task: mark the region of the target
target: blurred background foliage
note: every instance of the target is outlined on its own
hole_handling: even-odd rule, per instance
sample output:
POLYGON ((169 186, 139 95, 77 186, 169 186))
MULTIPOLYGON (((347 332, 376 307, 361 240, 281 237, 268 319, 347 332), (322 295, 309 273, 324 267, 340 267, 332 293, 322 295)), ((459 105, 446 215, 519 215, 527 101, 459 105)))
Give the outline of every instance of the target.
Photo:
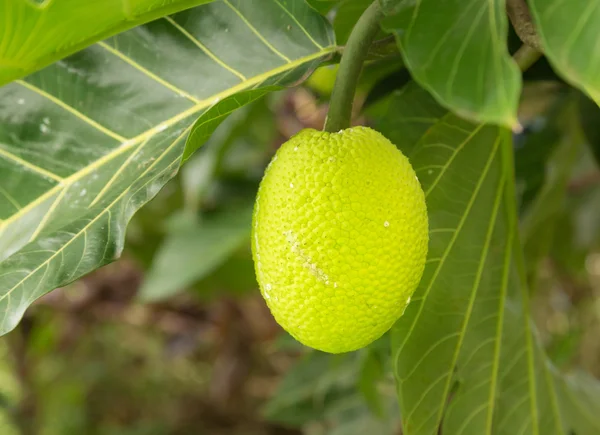
MULTIPOLYGON (((302 86, 275 93, 233 113, 152 202, 136 214, 128 229, 125 255, 118 261, 40 299, 15 331, 0 340, 0 434, 81 435, 303 434, 314 435, 400 434, 400 419, 386 336, 359 352, 334 356, 307 349, 279 330, 257 291, 249 243, 252 204, 263 170, 278 147, 302 128, 322 128, 335 75, 335 64, 319 68, 302 86)), ((526 80, 519 117, 523 130, 515 135, 517 189, 520 201, 522 239, 526 255, 534 318, 548 353, 559 368, 581 367, 600 378, 600 169, 600 109, 555 76, 543 59, 524 76, 526 80)), ((377 122, 369 108, 411 80, 397 52, 387 53, 384 37, 363 74, 357 102, 356 125, 377 122)), ((369 1, 344 1, 333 23, 341 43, 369 1)), ((334 3, 313 1, 325 13, 334 3)))

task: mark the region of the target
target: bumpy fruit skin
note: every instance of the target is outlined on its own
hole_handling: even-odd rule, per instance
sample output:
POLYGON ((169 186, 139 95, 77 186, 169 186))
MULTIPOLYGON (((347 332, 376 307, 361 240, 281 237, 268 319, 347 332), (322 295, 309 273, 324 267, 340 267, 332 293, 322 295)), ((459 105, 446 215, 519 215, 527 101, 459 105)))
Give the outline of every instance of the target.
POLYGON ((330 353, 347 352, 366 346, 386 332, 403 313, 422 276, 428 248, 428 221, 424 193, 409 161, 391 142, 378 132, 366 127, 356 127, 333 133, 305 129, 292 138, 279 149, 267 169, 258 192, 253 215, 252 248, 256 272, 261 292, 277 322, 295 338, 306 345, 330 353))

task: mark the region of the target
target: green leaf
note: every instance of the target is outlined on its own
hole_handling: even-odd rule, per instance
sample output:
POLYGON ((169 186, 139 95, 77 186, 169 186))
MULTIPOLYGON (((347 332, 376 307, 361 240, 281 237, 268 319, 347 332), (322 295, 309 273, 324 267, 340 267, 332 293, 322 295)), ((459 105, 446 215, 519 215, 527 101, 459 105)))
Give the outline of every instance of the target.
POLYGON ((357 352, 335 355, 312 351, 306 355, 287 372, 277 391, 265 408, 266 417, 270 420, 293 426, 301 426, 313 423, 310 434, 321 435, 361 435, 365 434, 394 435, 398 433, 399 425, 399 418, 395 394, 389 388, 377 399, 387 418, 374 416, 364 399, 356 380, 364 372, 365 362, 370 360, 366 353, 372 354, 378 349, 368 348, 357 352), (314 422, 321 422, 321 430, 314 422))
POLYGON ((588 144, 591 150, 599 168, 600 168, 600 107, 595 103, 584 95, 581 93, 579 102, 580 122, 588 144))
POLYGON ((551 256, 561 269, 577 279, 585 282, 589 279, 586 261, 591 253, 596 252, 600 246, 600 186, 595 184, 575 194, 571 194, 561 216, 558 217, 557 229, 554 235, 551 256))
POLYGON ((23 388, 19 378, 17 376, 13 361, 14 357, 8 344, 5 339, 0 345, 0 432, 4 435, 17 435, 22 433, 16 423, 15 412, 22 402, 24 394, 23 388))
POLYGON ((322 352, 310 351, 285 376, 272 399, 268 402, 264 410, 266 417, 270 420, 296 426, 312 421, 322 419, 330 406, 350 394, 358 372, 358 359, 356 354, 331 355, 322 352))
POLYGON ((520 73, 517 66, 510 58, 506 44, 507 30, 507 20, 502 1, 472 0, 467 2, 456 0, 449 1, 427 0, 405 2, 398 0, 385 0, 384 4, 388 10, 394 10, 399 12, 384 20, 384 28, 395 34, 406 65, 418 83, 433 94, 437 101, 454 112, 473 120, 492 123, 511 127, 517 124, 516 113, 521 85, 520 73))
POLYGON ((537 126, 538 122, 534 122, 534 127, 529 127, 532 131, 526 130, 515 138, 515 166, 517 190, 519 197, 519 207, 522 212, 527 210, 546 182, 547 175, 545 170, 540 170, 540 168, 545 168, 548 161, 559 144, 559 139, 562 133, 555 122, 557 118, 553 117, 544 121, 540 129, 537 126))
POLYGON ((585 91, 596 103, 600 105, 600 47, 598 33, 600 26, 600 2, 593 0, 530 0, 529 4, 545 55, 550 61, 552 65, 567 81, 585 91))
POLYGON ((355 395, 348 395, 331 406, 326 415, 326 422, 330 422, 331 428, 326 428, 318 435, 362 435, 366 434, 389 435, 396 435, 400 433, 399 413, 397 407, 397 402, 394 394, 390 394, 387 398, 385 405, 386 418, 381 418, 373 416, 371 411, 367 408, 359 396, 355 395))
MULTIPOLYGON (((265 160, 271 157, 272 153, 270 145, 276 137, 276 120, 267 100, 263 99, 236 111, 223 122, 203 147, 202 151, 196 154, 182 167, 181 180, 182 193, 185 199, 184 208, 191 213, 196 214, 206 202, 210 202, 214 206, 219 206, 215 203, 230 204, 230 197, 224 194, 217 186, 225 179, 230 176, 240 176, 244 179, 249 179, 251 185, 259 182, 264 166, 265 160)), ((277 94, 270 96, 277 98, 277 94)))
POLYGON ((380 5, 385 14, 391 15, 397 13, 404 8, 409 6, 410 4, 404 0, 379 0, 380 5))
MULTIPOLYGON (((567 105, 567 109, 559 112, 571 122, 567 132, 553 139, 559 144, 546 166, 547 178, 543 186, 528 208, 521 225, 524 253, 527 263, 527 280, 528 286, 533 293, 537 288, 538 271, 540 263, 550 250, 552 246, 558 220, 562 211, 565 206, 567 189, 573 168, 580 151, 581 139, 576 121, 570 115, 573 111, 572 105, 567 105)), ((529 168, 530 172, 543 172, 538 165, 537 169, 529 168)), ((538 147, 550 145, 537 143, 538 147)), ((558 120, 552 120, 552 124, 558 120)))
POLYGON ((338 44, 342 45, 346 43, 353 28, 360 17, 373 0, 342 0, 339 5, 334 18, 333 23, 338 44))
POLYGON ((384 363, 379 354, 370 348, 367 348, 363 353, 363 357, 358 384, 360 390, 371 412, 379 417, 383 417, 384 410, 380 395, 377 388, 379 382, 384 378, 384 363))
POLYGON ((286 85, 299 80, 337 49, 333 44, 331 28, 324 19, 305 3, 279 0, 230 1, 210 3, 148 24, 104 41, 26 78, 0 88, 0 225, 0 333, 6 333, 16 325, 28 305, 50 290, 62 286, 118 257, 122 251, 125 230, 131 216, 157 192, 178 171, 189 130, 197 119, 188 148, 196 149, 216 125, 215 118, 250 99, 236 99, 239 92, 260 93, 262 87, 286 85))
POLYGON ((269 93, 282 89, 278 86, 266 86, 266 87, 254 90, 250 90, 241 92, 208 109, 204 116, 196 121, 191 130, 183 155, 183 162, 187 161, 194 152, 208 140, 212 133, 221 123, 225 119, 233 112, 239 108, 249 104, 269 93))
POLYGON ((511 139, 510 133, 493 126, 470 123, 451 113, 442 114, 426 92, 412 85, 371 109, 378 128, 409 156, 426 193, 430 226, 430 247, 424 275, 405 313, 394 326, 392 332, 392 353, 405 434, 437 434, 440 425, 444 434, 566 434, 571 430, 578 434, 591 434, 600 432, 600 397, 595 383, 589 387, 588 396, 579 395, 573 390, 584 387, 559 374, 543 353, 529 317, 529 302, 518 236, 511 139))
POLYGON ((185 289, 206 276, 222 264, 245 242, 249 244, 252 210, 252 203, 247 206, 217 213, 206 218, 199 222, 195 219, 188 221, 182 225, 178 225, 167 238, 155 257, 152 266, 146 275, 145 280, 140 290, 139 298, 143 301, 156 301, 170 297, 185 289))
POLYGON ((79 3, 67 0, 5 0, 0 3, 0 27, 4 27, 3 34, 3 42, 0 46, 0 86, 31 73, 103 39, 152 20, 201 4, 208 3, 214 0, 139 0, 131 2, 112 0, 79 3))
POLYGON ((309 5, 311 6, 320 13, 322 14, 326 14, 332 9, 333 9, 340 0, 306 0, 309 5))
POLYGON ((245 245, 243 242, 241 248, 232 254, 223 264, 218 267, 209 275, 193 286, 194 294, 204 301, 221 298, 225 295, 228 296, 242 296, 248 294, 255 294, 258 287, 255 274, 254 265, 250 249, 250 244, 245 245))

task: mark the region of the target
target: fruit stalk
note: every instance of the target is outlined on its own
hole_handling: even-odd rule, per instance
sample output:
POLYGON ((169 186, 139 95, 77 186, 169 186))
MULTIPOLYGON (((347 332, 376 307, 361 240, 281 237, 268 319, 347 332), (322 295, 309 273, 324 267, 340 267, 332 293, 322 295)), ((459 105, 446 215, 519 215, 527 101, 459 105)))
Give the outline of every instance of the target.
POLYGON ((519 67, 522 72, 523 72, 530 68, 533 64, 539 60, 542 55, 542 53, 534 48, 524 44, 514 53, 513 58, 519 67))
POLYGON ((365 11, 357 22, 350 35, 342 55, 337 76, 331 98, 330 106, 325 124, 324 130, 328 132, 336 132, 350 127, 352 112, 352 106, 359 77, 370 46, 379 29, 379 24, 384 15, 379 4, 379 0, 375 0, 365 11))

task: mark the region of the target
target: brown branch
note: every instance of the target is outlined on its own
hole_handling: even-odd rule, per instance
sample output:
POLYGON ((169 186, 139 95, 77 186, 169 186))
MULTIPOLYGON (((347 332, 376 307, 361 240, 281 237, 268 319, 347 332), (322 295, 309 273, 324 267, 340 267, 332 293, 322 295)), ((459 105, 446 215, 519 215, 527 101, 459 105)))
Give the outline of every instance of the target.
POLYGON ((525 0, 506 0, 506 6, 508 15, 513 26, 517 34, 523 43, 541 52, 543 51, 540 40, 531 17, 531 13, 525 0))
POLYGON ((569 192, 575 194, 579 193, 591 187, 593 187, 600 183, 600 173, 596 170, 594 170, 580 177, 573 180, 569 183, 568 188, 569 192))
POLYGON ((542 53, 528 45, 524 44, 514 53, 513 58, 519 67, 522 72, 523 72, 530 68, 542 55, 542 53))

